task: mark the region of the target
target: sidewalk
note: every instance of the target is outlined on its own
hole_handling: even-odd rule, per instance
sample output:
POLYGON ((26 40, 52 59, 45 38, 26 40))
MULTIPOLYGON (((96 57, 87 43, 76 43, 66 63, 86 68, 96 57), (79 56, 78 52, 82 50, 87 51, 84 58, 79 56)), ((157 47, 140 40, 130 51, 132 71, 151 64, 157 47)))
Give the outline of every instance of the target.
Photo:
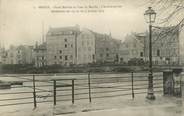
MULTIPOLYGON (((103 116, 101 115, 110 116, 183 116, 184 114, 184 112, 182 112, 182 108, 176 109, 176 107, 168 105, 159 105, 157 106, 153 106, 145 107, 147 106, 139 107, 128 107, 124 108, 112 109, 96 111, 86 112, 82 112, 73 114, 65 115, 68 116, 103 116)), ((60 116, 62 116, 61 114, 60 116)))
POLYGON ((171 97, 155 96, 157 97, 155 101, 150 101, 145 99, 145 96, 141 95, 138 95, 134 100, 126 98, 128 99, 120 97, 105 99, 104 99, 93 101, 93 103, 83 104, 83 105, 79 103, 80 104, 70 105, 69 106, 63 105, 59 105, 56 107, 55 108, 54 114, 57 116, 64 116, 62 115, 71 116, 99 116, 103 115, 110 116, 124 116, 122 115, 129 116, 182 116, 184 115, 184 111, 182 111, 184 108, 183 104, 182 103, 184 100, 180 98, 171 97))
POLYGON ((92 99, 92 104, 91 102, 90 104, 88 100, 83 100, 77 101, 73 104, 73 106, 71 102, 57 102, 57 106, 53 106, 53 103, 46 103, 38 104, 37 108, 33 110, 33 104, 27 105, 12 106, 6 107, 1 107, 0 110, 1 116, 100 116, 104 115, 109 116, 184 116, 184 111, 182 111, 184 108, 183 104, 184 98, 166 97, 161 96, 163 95, 157 95, 155 101, 150 101, 145 99, 145 94, 139 94, 141 95, 136 95, 135 99, 131 99, 131 96, 125 96, 110 98, 96 99, 92 99))

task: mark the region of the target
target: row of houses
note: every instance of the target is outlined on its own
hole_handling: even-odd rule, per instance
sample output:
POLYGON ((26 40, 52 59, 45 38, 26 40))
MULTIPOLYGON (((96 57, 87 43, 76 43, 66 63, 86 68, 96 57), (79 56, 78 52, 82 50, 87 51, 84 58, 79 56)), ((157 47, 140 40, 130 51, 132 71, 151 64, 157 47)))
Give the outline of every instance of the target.
MULTIPOLYGON (((152 57, 153 64, 158 65, 163 65, 167 64, 174 65, 179 65, 184 64, 184 32, 183 25, 176 25, 178 26, 162 27, 156 27, 153 29, 152 36, 152 57)), ((129 61, 132 59, 141 59, 144 61, 148 61, 149 59, 149 38, 148 40, 149 33, 147 32, 143 32, 145 33, 132 33, 128 35, 125 37, 125 41, 121 44, 119 52, 120 57, 120 61, 128 62, 129 61)))
MULTIPOLYGON (((0 62, 4 64, 33 64, 37 67, 40 67, 48 65, 63 65, 65 66, 86 64, 93 63, 127 63, 134 59, 141 60, 145 62, 148 61, 149 45, 148 32, 140 33, 131 33, 124 38, 126 39, 122 42, 119 40, 115 39, 109 34, 104 34, 98 33, 88 29, 80 29, 80 27, 76 25, 77 26, 70 27, 54 28, 50 28, 46 35, 46 41, 41 44, 36 43, 34 46, 28 46, 24 45, 16 46, 12 46, 7 50, 1 48, 0 51, 1 57, 0 62)), ((176 65, 184 63, 184 36, 183 25, 178 25, 180 26, 160 27, 154 28, 153 33, 152 43, 153 51, 153 64, 171 64, 176 65)))
POLYGON ((118 61, 117 57, 119 48, 121 41, 116 39, 112 38, 110 34, 109 35, 105 34, 101 34, 88 29, 80 29, 79 26, 77 26, 72 27, 54 28, 50 28, 46 36, 46 41, 45 46, 46 44, 46 51, 45 49, 46 55, 46 62, 42 64, 52 65, 54 64, 70 66, 68 65, 76 65, 93 63, 118 62, 118 61))
POLYGON ((11 47, 7 50, 3 49, 5 48, 0 48, 0 55, 1 53, 0 62, 2 64, 32 64, 33 62, 33 46, 21 45, 19 46, 9 46, 11 47))
POLYGON ((41 67, 47 65, 62 65, 66 66, 75 65, 80 65, 92 63, 104 63, 108 62, 113 63, 118 63, 118 52, 121 41, 116 39, 112 38, 110 34, 109 35, 105 34, 101 34, 88 29, 80 29, 78 25, 71 27, 54 28, 50 28, 46 35, 46 41, 41 44, 35 43, 37 44, 33 46, 29 46, 23 45, 17 47, 13 46, 1 53, 2 58, 1 62, 4 64, 35 64, 36 67, 41 67))

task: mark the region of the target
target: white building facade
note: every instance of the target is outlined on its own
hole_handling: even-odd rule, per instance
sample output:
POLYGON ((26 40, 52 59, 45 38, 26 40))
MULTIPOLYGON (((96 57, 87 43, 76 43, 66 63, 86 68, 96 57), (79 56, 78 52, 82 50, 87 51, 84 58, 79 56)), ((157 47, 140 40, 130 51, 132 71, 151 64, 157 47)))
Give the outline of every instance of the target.
POLYGON ((79 33, 79 29, 76 25, 75 27, 71 27, 55 28, 50 28, 46 36, 46 40, 47 56, 47 65, 64 65, 68 66, 74 64, 76 64, 77 61, 76 60, 77 55, 76 48, 77 48, 76 43, 77 36, 79 33))
POLYGON ((95 37, 93 33, 89 30, 87 29, 83 29, 85 30, 82 30, 80 34, 77 37, 77 64, 83 64, 94 63, 95 61, 95 37))

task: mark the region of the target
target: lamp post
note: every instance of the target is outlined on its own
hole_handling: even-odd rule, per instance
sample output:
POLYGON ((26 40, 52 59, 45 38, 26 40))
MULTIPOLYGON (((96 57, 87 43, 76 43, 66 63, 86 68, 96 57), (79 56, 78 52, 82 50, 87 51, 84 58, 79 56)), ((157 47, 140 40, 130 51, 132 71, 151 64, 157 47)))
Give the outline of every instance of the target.
POLYGON ((152 64, 152 23, 156 22, 155 21, 156 16, 156 12, 150 7, 148 7, 148 11, 147 9, 144 14, 146 21, 149 25, 149 69, 148 84, 148 90, 146 98, 150 100, 155 100, 155 98, 153 88, 153 79, 152 64))

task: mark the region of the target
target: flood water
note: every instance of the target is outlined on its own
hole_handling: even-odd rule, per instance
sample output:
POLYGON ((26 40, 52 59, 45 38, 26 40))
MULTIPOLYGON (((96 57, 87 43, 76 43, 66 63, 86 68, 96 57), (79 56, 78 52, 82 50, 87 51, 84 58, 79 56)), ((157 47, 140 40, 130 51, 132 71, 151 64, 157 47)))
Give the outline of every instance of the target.
MULTIPOLYGON (((105 74, 97 73, 92 73, 90 76, 92 97, 92 101, 98 102, 99 99, 106 99, 106 96, 115 97, 117 102, 116 96, 121 97, 117 99, 132 99, 132 85, 131 87, 132 82, 131 78, 132 74, 130 73, 121 73, 115 74, 109 73, 105 74)), ((58 79, 75 79, 75 105, 83 100, 87 100, 83 103, 88 103, 89 95, 89 85, 88 74, 55 74, 53 75, 35 75, 36 85, 36 99, 38 103, 41 102, 48 105, 53 106, 53 79, 57 80, 58 79)), ((5 82, 16 81, 22 81, 24 85, 13 86, 9 89, 0 90, 0 106, 0 111, 7 111, 3 108, 8 107, 2 105, 7 105, 10 107, 14 104, 19 104, 18 107, 22 103, 29 103, 23 105, 33 108, 33 75, 2 75, 0 80, 5 82)), ((128 116, 137 114, 145 116, 165 116, 165 115, 169 116, 182 115, 181 105, 163 106, 163 105, 146 107, 142 106, 132 108, 132 107, 123 109, 119 108, 118 103, 112 102, 111 104, 118 107, 113 110, 104 110, 71 114, 73 116, 94 116, 99 116, 104 115, 110 116, 115 115, 119 116, 126 115, 128 116)), ((134 83, 135 87, 134 88, 135 96, 146 95, 148 83, 147 78, 147 73, 138 73, 134 75, 134 83)), ((58 105, 67 103, 72 104, 72 87, 70 86, 66 87, 62 86, 57 88, 57 103, 58 105)), ((154 80, 155 78, 154 84, 155 90, 154 88, 156 94, 162 94, 163 90, 162 85, 163 87, 162 73, 154 73, 154 80)), ((71 85, 73 81, 69 80, 58 80, 56 85, 71 85)), ((102 107, 106 106, 104 101, 104 106, 101 102, 102 107)), ((17 106, 13 105, 15 107, 17 106)))

